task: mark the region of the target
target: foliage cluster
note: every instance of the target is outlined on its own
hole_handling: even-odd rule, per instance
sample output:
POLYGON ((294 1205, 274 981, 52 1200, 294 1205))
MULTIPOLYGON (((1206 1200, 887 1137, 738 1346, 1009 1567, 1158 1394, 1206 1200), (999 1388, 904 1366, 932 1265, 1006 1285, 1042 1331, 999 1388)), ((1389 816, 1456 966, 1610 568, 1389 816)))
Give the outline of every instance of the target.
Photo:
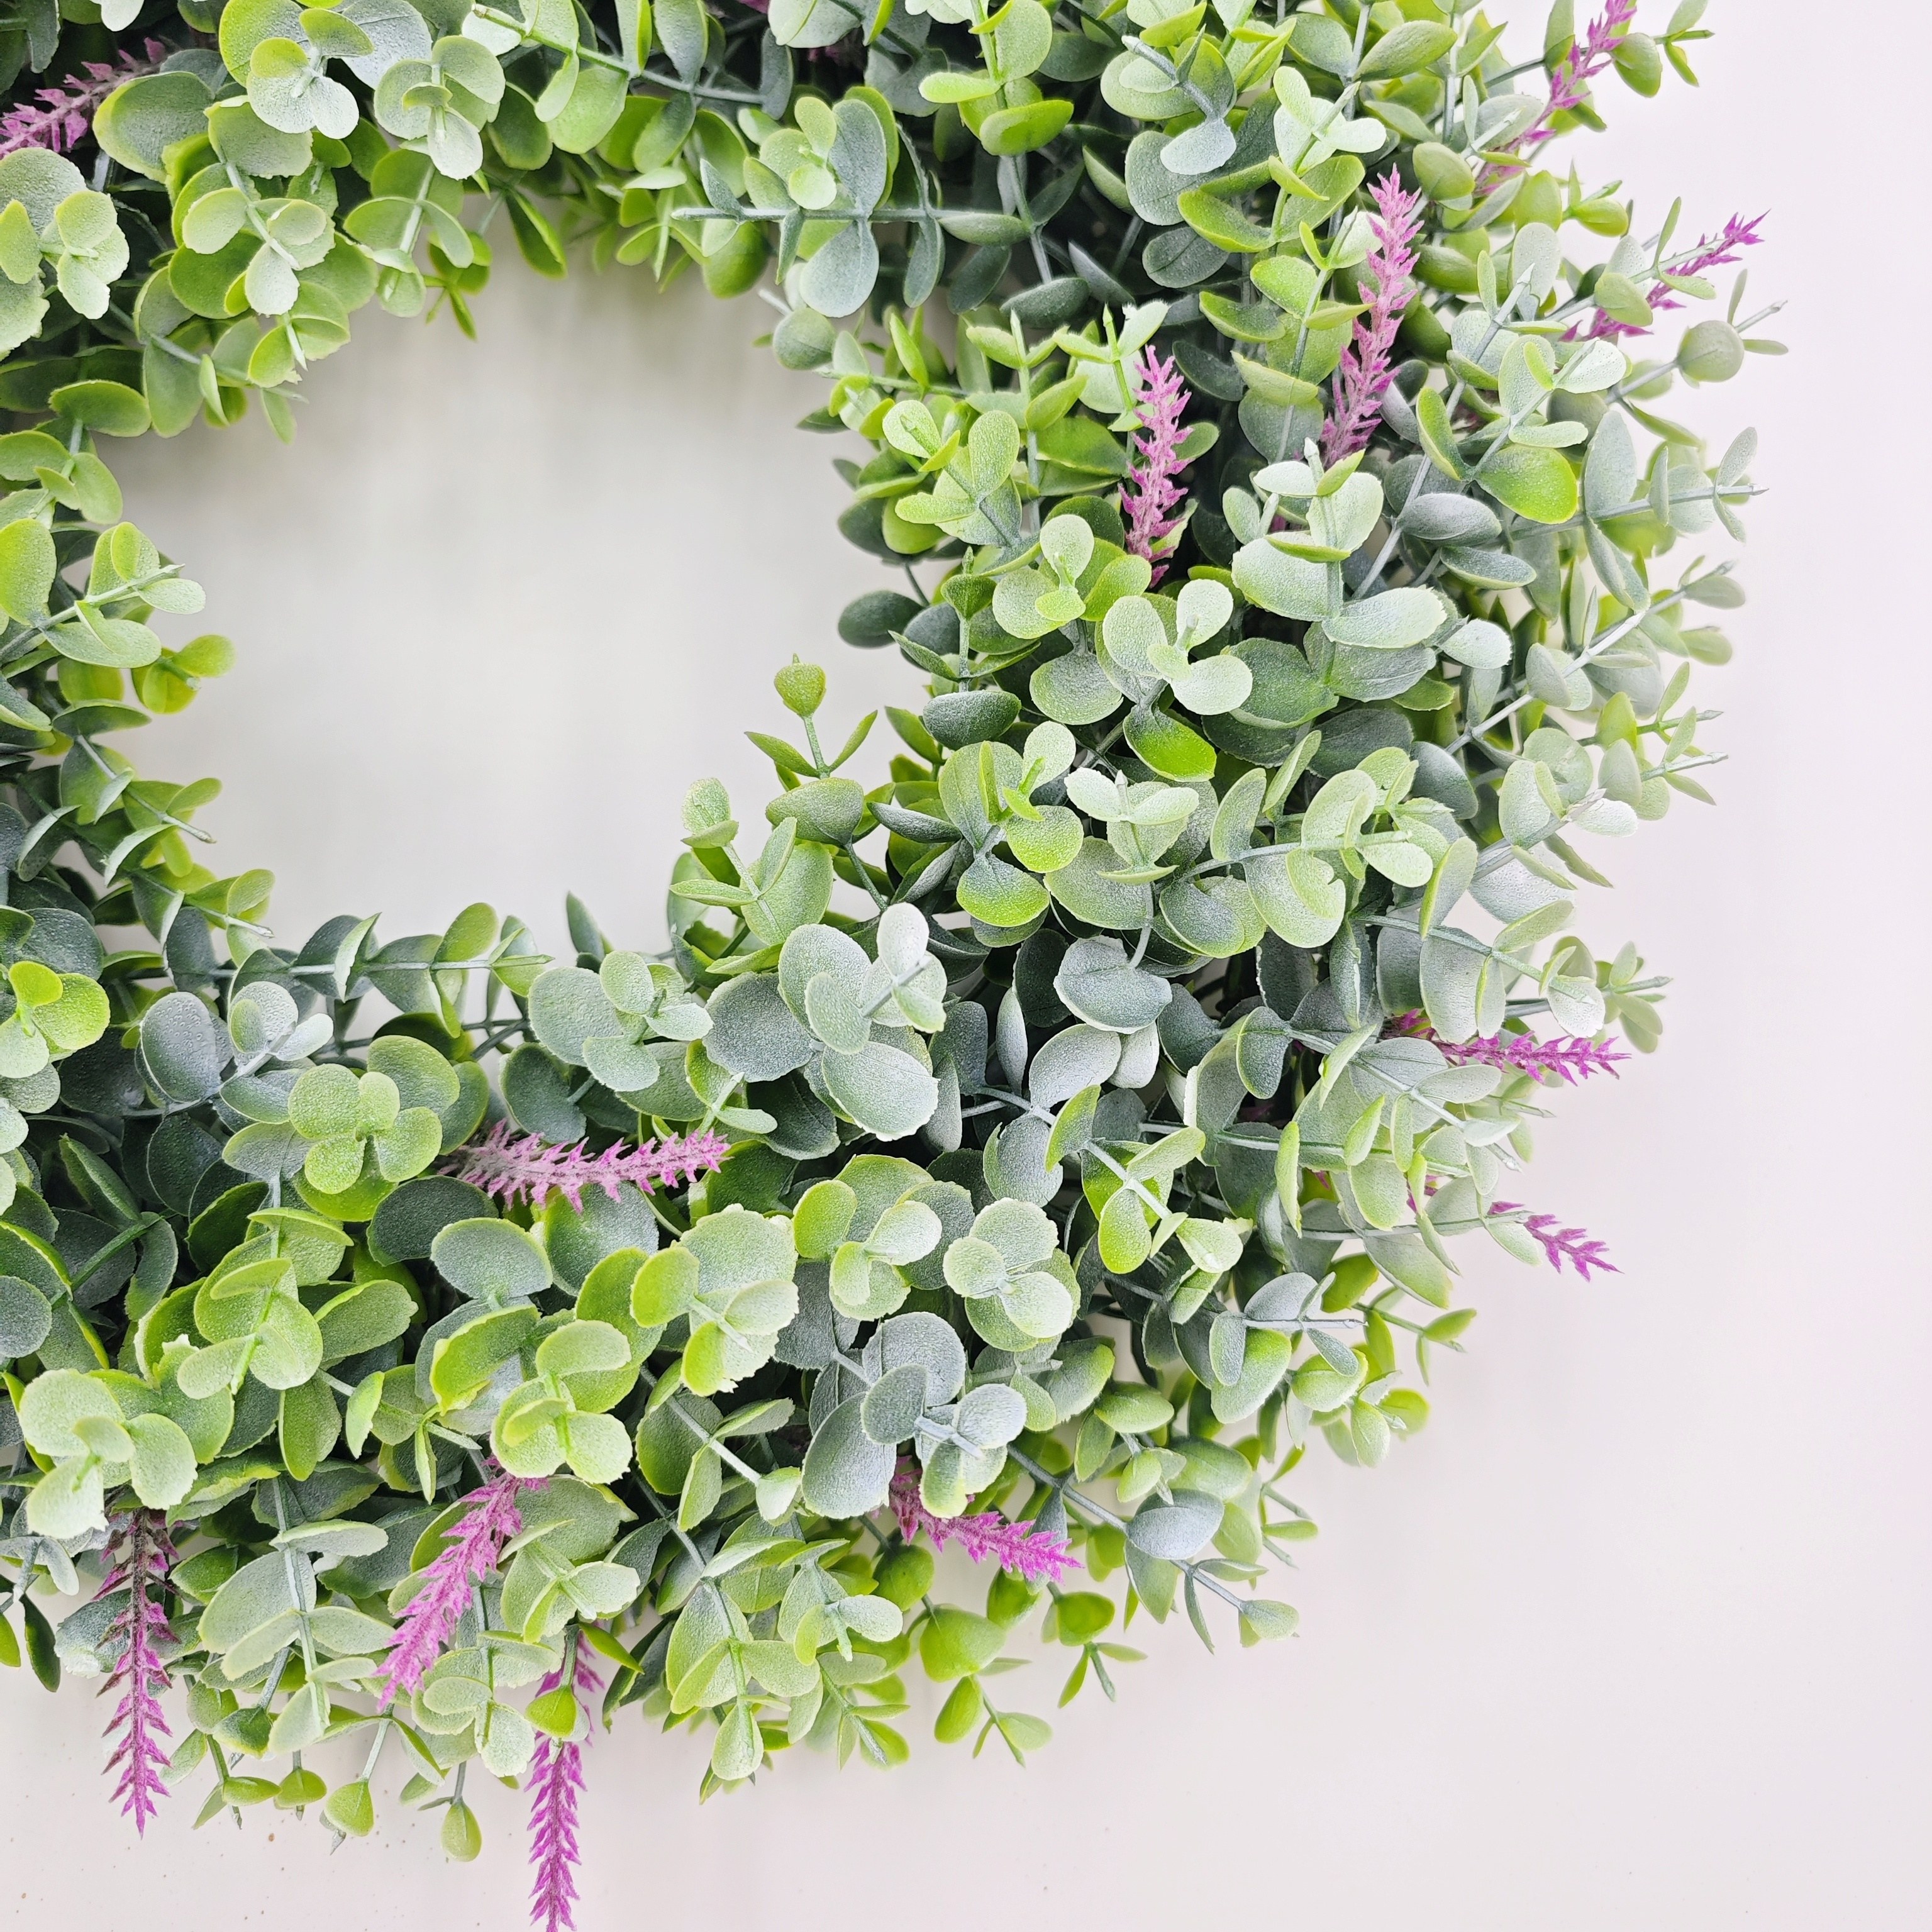
POLYGON ((204 1818, 266 1800, 365 1833, 385 1744, 469 1856, 472 1768, 538 1786, 540 1916, 565 1923, 588 1697, 706 1735, 706 1787, 737 1785, 791 1743, 897 1762, 910 1666, 948 1688, 938 1735, 1029 1751, 1047 1732, 998 1688, 1030 1618, 1110 1697, 1134 1613, 1278 1637, 1294 1614, 1253 1586, 1312 1527, 1283 1484, 1312 1446, 1369 1466, 1424 1423, 1431 1351, 1460 1346, 1467 1249, 1602 1267, 1600 1247, 1506 1202, 1549 1089, 1657 1042, 1658 979, 1580 932, 1579 902, 1608 883, 1583 849, 1706 795, 1692 664, 1722 663, 1735 581, 1697 540, 1741 534, 1751 438, 1715 455, 1660 408, 1672 386, 1726 380, 1756 349, 1742 286, 1666 351, 1654 331, 1757 238, 1750 223, 1693 244, 1549 158, 1614 74, 1641 94, 1690 70, 1702 0, 1647 34, 1621 0, 1580 32, 1563 0, 1526 58, 1469 0, 894 0, 596 1, 29 0, 0 24, 0 65, 16 102, 0 142, 0 1340, 7 1654, 131 1682, 137 1756, 156 1752, 153 1673, 171 1670, 188 1715, 164 1775, 205 1788, 204 1818), (715 782, 688 796, 662 952, 615 943, 573 899, 568 959, 484 904, 423 935, 346 914, 290 946, 266 928, 267 873, 217 874, 194 819, 215 787, 142 779, 113 742, 228 667, 224 639, 162 640, 202 595, 122 513, 100 440, 265 412, 286 434, 308 364, 343 346, 358 308, 450 313, 466 331, 503 231, 541 272, 562 274, 567 249, 768 301, 777 357, 830 382, 811 427, 862 438, 843 534, 902 574, 844 613, 847 642, 896 649, 930 681, 883 771, 854 778, 872 718, 829 751, 819 669, 782 668, 774 797, 746 820, 715 782), (938 1595, 932 1544, 950 1538, 999 1564, 979 1608, 938 1595), (54 1628, 42 1601, 84 1584, 105 1585, 54 1628))

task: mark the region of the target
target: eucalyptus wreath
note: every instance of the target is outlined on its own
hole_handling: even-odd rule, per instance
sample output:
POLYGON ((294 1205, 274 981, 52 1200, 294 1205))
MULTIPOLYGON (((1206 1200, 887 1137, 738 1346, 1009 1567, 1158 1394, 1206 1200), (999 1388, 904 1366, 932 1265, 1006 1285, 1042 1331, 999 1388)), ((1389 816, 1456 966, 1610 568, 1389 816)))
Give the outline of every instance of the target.
POLYGON ((1666 353, 1655 332, 1760 238, 1750 220, 1692 240, 1552 160, 1613 74, 1641 95, 1690 68, 1703 0, 1646 34, 1621 0, 1578 29, 1564 0, 1524 58, 1468 0, 8 0, 0 142, 0 822, 1 1660, 107 1680, 118 1796, 138 1826, 184 1784, 208 1820, 262 1803, 363 1835, 392 1776, 461 1858, 482 1843, 465 1780, 487 1774, 530 1793, 537 1920, 571 1923, 584 1748, 626 1709, 704 1739, 704 1790, 741 1784, 794 1744, 897 1763, 913 1666, 946 1688, 935 1734, 1026 1756, 1049 1732, 1000 1685, 1032 1620, 1071 1667, 1059 1699, 1115 1690, 1136 1614, 1278 1639, 1296 1616, 1255 1586, 1313 1526, 1290 1487, 1312 1448, 1372 1466, 1425 1422, 1430 1361, 1468 1330, 1454 1243, 1592 1276, 1604 1245, 1510 1199, 1548 1095, 1656 1046, 1660 979, 1576 932, 1579 901, 1609 884, 1583 848, 1707 796, 1691 664, 1724 663, 1732 568, 1679 540, 1742 536, 1753 437, 1718 455, 1659 409, 1672 386, 1725 381, 1756 350, 1743 278, 1666 353), (194 816, 217 787, 140 778, 116 736, 183 707, 232 655, 220 636, 163 640, 203 593, 128 521, 101 440, 264 414, 286 435, 308 365, 343 346, 359 308, 450 316, 466 333, 504 236, 544 274, 579 252, 769 303, 776 357, 830 383, 807 427, 859 438, 842 534, 896 574, 844 611, 847 643, 896 649, 930 682, 880 771, 866 718, 834 747, 818 667, 777 670, 773 796, 747 820, 715 781, 688 793, 661 951, 616 940, 572 898, 567 959, 487 904, 399 938, 352 914, 286 946, 265 925, 270 874, 212 870, 194 816))

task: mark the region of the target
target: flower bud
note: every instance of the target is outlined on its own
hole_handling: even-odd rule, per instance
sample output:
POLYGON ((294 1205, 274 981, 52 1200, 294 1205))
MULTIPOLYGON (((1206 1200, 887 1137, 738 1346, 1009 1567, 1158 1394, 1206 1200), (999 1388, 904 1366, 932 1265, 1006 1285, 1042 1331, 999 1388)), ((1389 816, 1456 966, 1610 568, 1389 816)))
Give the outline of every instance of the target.
POLYGON ((370 1788, 366 1781, 358 1780, 329 1792, 324 1808, 325 1816, 333 1828, 346 1836, 360 1837, 368 1835, 374 1823, 374 1811, 370 1788))
POLYGON ((816 310, 802 304, 794 308, 778 325, 772 338, 775 352, 780 364, 788 370, 802 370, 820 367, 830 359, 837 332, 830 321, 816 310))
POLYGON ((306 1767, 292 1770, 277 1787, 274 1802, 279 1809, 300 1811, 308 1805, 321 1802, 328 1794, 328 1788, 319 1774, 306 1767))
POLYGON ((735 833, 736 826, 731 818, 728 796, 724 786, 714 778, 698 781, 688 789, 681 811, 686 843, 713 844, 727 843, 735 833))
POLYGON ((783 704, 802 718, 813 716, 823 702, 826 685, 825 674, 820 667, 802 662, 795 657, 791 663, 781 669, 774 679, 774 686, 783 704))
POLYGON ((904 1610, 913 1608, 930 1587, 934 1570, 933 1557, 923 1549, 909 1545, 892 1552, 881 1562, 875 1574, 878 1593, 904 1610))
POLYGON ((1678 367, 1689 380, 1700 382, 1726 382, 1739 372, 1745 352, 1741 338, 1726 321, 1714 318, 1700 322, 1685 332, 1677 355, 1678 367))
POLYGON ((460 1799, 448 1806, 441 1834, 442 1848, 452 1858, 466 1862, 475 1859, 482 1847, 482 1830, 472 1810, 460 1799))

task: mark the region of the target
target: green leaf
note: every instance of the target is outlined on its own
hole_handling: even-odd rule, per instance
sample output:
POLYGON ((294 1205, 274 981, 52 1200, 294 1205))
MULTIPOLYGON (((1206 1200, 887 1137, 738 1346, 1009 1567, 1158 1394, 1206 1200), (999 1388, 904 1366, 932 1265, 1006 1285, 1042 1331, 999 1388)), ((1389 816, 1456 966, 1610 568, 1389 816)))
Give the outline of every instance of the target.
POLYGON ((1073 104, 1070 100, 1048 98, 1020 106, 997 110, 980 123, 978 138, 988 152, 998 155, 1018 155, 1045 146, 1058 136, 1072 116, 1073 104))
POLYGON ((53 1630, 38 1605, 29 1598, 22 1598, 21 1604, 28 1660, 43 1688, 50 1692, 58 1689, 62 1678, 62 1667, 53 1630))
POLYGON ((77 1457, 56 1463, 28 1494, 26 1511, 26 1526, 35 1534, 56 1539, 70 1538, 101 1527, 104 1522, 103 1476, 98 1461, 77 1457))
POLYGON ((806 1507, 832 1519, 857 1516, 881 1505, 886 1499, 898 1456, 894 1447, 876 1443, 863 1429, 861 1399, 855 1396, 841 1405, 814 1431, 805 1460, 802 1492, 806 1507))
POLYGON ((1126 739, 1136 753, 1148 766, 1164 777, 1177 781, 1204 778, 1212 776, 1217 758, 1214 748, 1204 739, 1168 712, 1138 706, 1130 715, 1126 728, 1126 739))
POLYGON ((160 1414, 147 1414, 133 1417, 126 1426, 134 1451, 129 1460, 130 1480, 142 1503, 152 1508, 167 1509, 183 1500, 194 1484, 196 1454, 188 1435, 175 1422, 160 1414))
POLYGON ((248 174, 260 176, 286 176, 298 174, 309 166, 313 158, 312 138, 308 132, 286 133, 268 126, 245 99, 225 100, 207 108, 206 117, 208 135, 220 156, 248 174))
POLYGON ((1298 1627, 1299 1615, 1291 1606, 1264 1598, 1245 1600, 1239 1606, 1242 1644, 1247 1646, 1292 1636, 1298 1627))
POLYGON ((0 215, 0 271, 12 284, 31 286, 37 294, 40 286, 41 244, 25 204, 16 201, 8 203, 0 215))
POLYGON ((56 549, 48 530, 37 520, 24 518, 0 526, 0 608, 16 621, 26 622, 45 614, 57 566, 56 549))
POLYGON ((941 1605, 927 1619, 920 1632, 920 1660, 928 1676, 940 1682, 977 1676, 1000 1654, 1006 1635, 1000 1626, 988 1618, 958 1609, 941 1605))
POLYGON ((1008 928, 1022 926, 1044 911, 1048 902, 1047 889, 1034 876, 990 854, 982 854, 960 879, 957 891, 962 908, 989 926, 1008 928))
POLYGON ((1291 945, 1306 948, 1324 944, 1338 929, 1346 908, 1346 889, 1324 859, 1312 852, 1296 850, 1249 860, 1244 871, 1250 890, 1268 926, 1291 945))
POLYGON ((52 407, 66 417, 95 432, 122 438, 142 435, 152 425, 148 403, 142 393, 120 382, 98 380, 71 383, 52 392, 48 400, 52 407))
POLYGON ((1651 304, 1636 284, 1622 274, 1609 272, 1598 277, 1592 288, 1592 296, 1599 310, 1610 318, 1640 331, 1652 328, 1654 320, 1651 304))
POLYGON ((1580 500, 1576 472, 1562 454, 1554 449, 1512 446, 1498 452, 1483 466, 1479 479, 1484 489, 1510 509, 1535 522, 1551 524, 1565 523, 1576 514, 1580 500))
POLYGON ((483 1836, 481 1825, 467 1804, 459 1800, 449 1804, 440 1837, 442 1848, 448 1856, 466 1863, 478 1857, 482 1848, 483 1836))
POLYGON ((190 70, 175 70, 141 76, 118 87, 95 112, 92 131, 103 150, 129 170, 158 182, 166 178, 165 150, 205 130, 205 113, 212 96, 202 75, 190 70))
POLYGON ((538 1321, 535 1309, 518 1306, 483 1316, 435 1343, 430 1378, 433 1390, 446 1408, 458 1408, 489 1382, 499 1364, 514 1357, 538 1321))
POLYGON ((430 1258, 439 1272, 464 1294, 476 1299, 529 1298, 550 1285, 551 1273, 548 1259, 536 1238, 518 1226, 490 1218, 478 1217, 452 1222, 438 1232, 430 1248, 430 1258))
MULTIPOLYGON (((1040 432, 1036 440, 1042 455, 1067 469, 1100 477, 1126 477, 1132 467, 1130 453, 1100 424, 1088 416, 1069 415, 1040 432)), ((1000 416, 982 421, 1010 422, 1010 418, 1000 416)))
POLYGON ((1383 35, 1369 50, 1356 74, 1361 81, 1396 77, 1417 72, 1434 64, 1455 45, 1458 31, 1449 24, 1424 20, 1406 20, 1383 35))
POLYGON ((962 1676, 944 1702, 934 1725, 934 1738, 943 1743, 958 1742, 970 1736, 980 1724, 984 1709, 983 1694, 976 1676, 962 1676))
POLYGON ((794 1238, 801 1257, 817 1260, 826 1259, 844 1239, 857 1208, 858 1198, 852 1189, 837 1180, 829 1180, 814 1184, 800 1200, 792 1214, 794 1238))
POLYGON ((1419 430, 1424 446, 1436 467, 1453 478, 1461 481, 1470 473, 1461 456, 1441 392, 1426 386, 1417 396, 1414 405, 1419 430))
POLYGON ((326 1378, 319 1375, 297 1386, 282 1391, 278 1438, 285 1466, 296 1480, 306 1480, 333 1448, 340 1432, 340 1419, 334 1394, 326 1378))
POLYGON ((1274 238, 1269 230, 1250 220, 1233 202, 1203 187, 1189 190, 1179 195, 1177 206, 1189 226, 1218 248, 1236 253, 1260 254, 1273 245, 1274 238))

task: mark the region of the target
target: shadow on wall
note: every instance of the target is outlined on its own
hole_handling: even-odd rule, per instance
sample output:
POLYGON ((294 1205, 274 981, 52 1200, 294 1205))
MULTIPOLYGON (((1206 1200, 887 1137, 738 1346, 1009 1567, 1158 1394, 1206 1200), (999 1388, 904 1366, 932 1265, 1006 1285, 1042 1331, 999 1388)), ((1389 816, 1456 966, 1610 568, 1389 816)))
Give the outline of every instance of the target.
POLYGON ((837 614, 850 597, 886 580, 872 562, 832 535, 847 494, 830 466, 838 442, 794 428, 824 395, 818 378, 788 374, 755 342, 772 314, 751 300, 719 306, 694 281, 660 294, 638 272, 542 282, 512 256, 476 306, 481 340, 364 310, 350 344, 313 372, 294 445, 278 443, 257 412, 226 433, 198 426, 170 443, 148 438, 114 453, 129 514, 210 592, 202 618, 172 620, 170 644, 209 628, 234 638, 237 668, 128 749, 145 773, 222 779, 225 794, 200 818, 219 841, 210 861, 224 872, 266 865, 278 875, 272 915, 279 940, 294 943, 336 912, 381 913, 387 934, 440 927, 472 899, 520 912, 548 943, 561 943, 562 892, 576 890, 615 937, 657 945, 682 794, 699 776, 724 778, 743 820, 758 823, 772 776, 742 730, 782 728, 770 677, 794 650, 826 666, 834 741, 865 708, 916 700, 914 675, 893 655, 860 655, 837 638, 837 614))

